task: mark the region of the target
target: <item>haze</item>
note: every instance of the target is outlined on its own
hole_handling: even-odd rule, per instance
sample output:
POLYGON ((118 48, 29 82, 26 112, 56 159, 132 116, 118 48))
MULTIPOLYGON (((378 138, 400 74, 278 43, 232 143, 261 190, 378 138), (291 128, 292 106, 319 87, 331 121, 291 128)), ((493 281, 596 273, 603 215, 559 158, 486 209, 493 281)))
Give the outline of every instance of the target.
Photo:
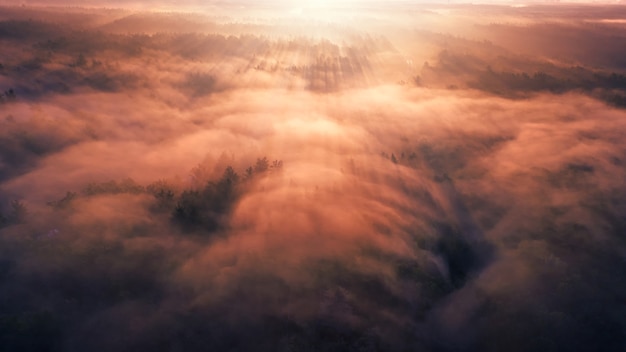
POLYGON ((622 351, 626 349, 626 26, 626 8, 618 5, 485 5, 358 2, 167 2, 29 2, 0 6, 0 351, 622 351))

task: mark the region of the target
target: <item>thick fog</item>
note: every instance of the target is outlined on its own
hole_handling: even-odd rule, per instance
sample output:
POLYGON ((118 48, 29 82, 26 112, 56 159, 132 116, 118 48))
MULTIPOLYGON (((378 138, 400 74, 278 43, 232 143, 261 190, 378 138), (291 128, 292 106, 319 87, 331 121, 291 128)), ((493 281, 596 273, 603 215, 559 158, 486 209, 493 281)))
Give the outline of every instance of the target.
POLYGON ((626 347, 626 51, 625 9, 620 6, 543 6, 367 5, 352 8, 345 3, 338 10, 320 7, 212 5, 201 11, 29 6, 0 8, 0 351, 623 351, 626 347))

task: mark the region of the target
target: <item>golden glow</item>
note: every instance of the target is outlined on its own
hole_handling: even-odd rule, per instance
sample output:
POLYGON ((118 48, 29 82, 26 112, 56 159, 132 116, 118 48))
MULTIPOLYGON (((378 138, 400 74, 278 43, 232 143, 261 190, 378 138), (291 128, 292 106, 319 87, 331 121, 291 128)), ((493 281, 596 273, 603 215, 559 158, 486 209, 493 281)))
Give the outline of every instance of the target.
POLYGON ((233 350, 246 351, 452 351, 457 349, 499 351, 577 350, 586 345, 609 351, 623 344, 623 314, 626 188, 626 112, 625 9, 612 8, 595 11, 545 6, 469 6, 442 3, 420 8, 413 1, 367 2, 340 0, 181 0, 202 8, 195 13, 156 11, 151 3, 175 4, 174 0, 134 0, 149 11, 59 8, 0 7, 0 330, 6 351, 64 348, 71 351, 233 350))

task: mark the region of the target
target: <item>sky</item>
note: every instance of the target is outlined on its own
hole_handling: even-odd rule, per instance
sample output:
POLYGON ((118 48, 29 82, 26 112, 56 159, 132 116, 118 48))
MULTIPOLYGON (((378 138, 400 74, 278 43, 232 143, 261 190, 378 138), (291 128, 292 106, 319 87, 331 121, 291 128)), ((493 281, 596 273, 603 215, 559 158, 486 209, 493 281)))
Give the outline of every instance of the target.
POLYGON ((2 0, 0 3, 12 6, 23 4, 30 5, 59 6, 110 6, 127 8, 128 7, 142 7, 165 6, 175 8, 187 7, 236 6, 259 6, 263 7, 270 6, 304 7, 356 7, 371 6, 377 4, 381 4, 386 7, 396 4, 405 5, 444 4, 500 4, 504 5, 513 4, 525 4, 542 3, 546 4, 563 3, 594 4, 604 3, 605 4, 618 4, 623 3, 619 0, 594 1, 588 0, 554 1, 522 0, 493 0, 471 1, 454 0, 450 1, 439 0, 425 1, 403 0, 382 1, 372 0, 339 0, 335 1, 323 0, 304 0, 300 1, 294 0, 254 1, 240 0, 186 0, 182 1, 156 0, 127 1, 123 0, 25 0, 18 3, 6 0, 2 0))

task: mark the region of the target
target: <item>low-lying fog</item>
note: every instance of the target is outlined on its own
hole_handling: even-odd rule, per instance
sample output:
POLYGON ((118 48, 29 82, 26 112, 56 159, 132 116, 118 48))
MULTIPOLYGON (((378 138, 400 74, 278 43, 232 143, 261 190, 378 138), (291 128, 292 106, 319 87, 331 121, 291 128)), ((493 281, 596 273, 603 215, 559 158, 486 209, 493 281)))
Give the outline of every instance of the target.
POLYGON ((355 8, 341 2, 335 9, 313 6, 205 6, 203 11, 115 9, 123 4, 112 2, 109 7, 0 7, 0 351, 622 351, 626 346, 626 28, 622 22, 626 9, 620 6, 555 6, 367 5, 355 8))

